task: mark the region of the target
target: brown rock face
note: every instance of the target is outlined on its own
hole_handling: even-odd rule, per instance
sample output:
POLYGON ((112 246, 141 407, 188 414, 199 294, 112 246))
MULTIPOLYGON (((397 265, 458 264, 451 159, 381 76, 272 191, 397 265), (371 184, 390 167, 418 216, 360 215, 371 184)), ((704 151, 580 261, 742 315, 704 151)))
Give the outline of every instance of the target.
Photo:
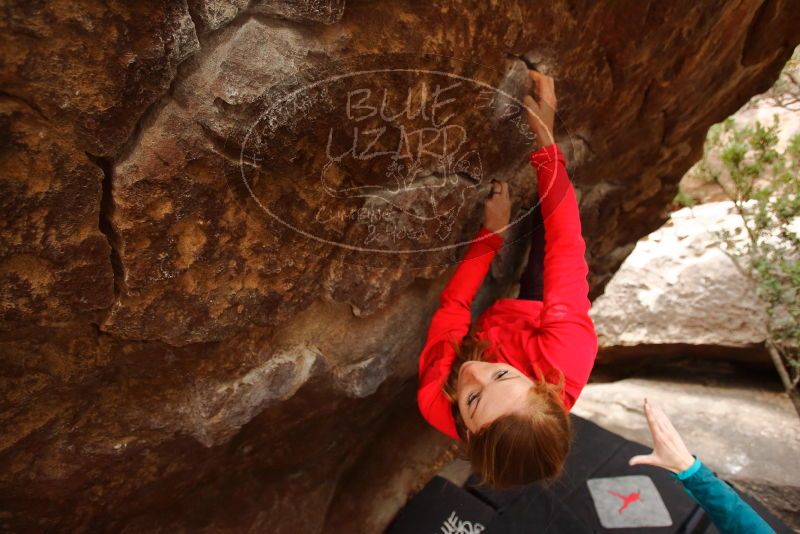
MULTIPOLYGON (((570 160, 570 173, 579 191, 595 297, 639 238, 661 225, 682 173, 699 157, 706 129, 770 86, 799 40, 800 4, 788 1, 632 3, 614 8, 571 3, 373 2, 216 1, 100 3, 86 2, 6 2, 0 44, 0 196, 2 235, 0 246, 0 524, 5 531, 194 530, 293 532, 381 531, 407 493, 432 473, 446 457, 448 441, 422 422, 415 405, 417 359, 439 292, 481 220, 481 203, 490 178, 510 180, 516 212, 531 205, 535 182, 526 157, 530 145, 516 101, 525 91, 525 60, 555 77, 560 104, 556 137, 570 160)), ((527 237, 517 225, 476 305, 511 294, 527 237)))

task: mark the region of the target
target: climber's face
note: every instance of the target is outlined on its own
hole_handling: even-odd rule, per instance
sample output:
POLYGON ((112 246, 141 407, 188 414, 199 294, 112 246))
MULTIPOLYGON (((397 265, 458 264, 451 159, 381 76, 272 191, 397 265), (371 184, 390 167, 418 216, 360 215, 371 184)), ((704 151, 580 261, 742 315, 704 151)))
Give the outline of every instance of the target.
POLYGON ((492 363, 477 361, 467 361, 460 367, 457 384, 457 394, 459 411, 470 433, 476 433, 483 427, 502 415, 508 414, 525 406, 525 396, 533 384, 531 379, 511 365, 500 363, 492 363))

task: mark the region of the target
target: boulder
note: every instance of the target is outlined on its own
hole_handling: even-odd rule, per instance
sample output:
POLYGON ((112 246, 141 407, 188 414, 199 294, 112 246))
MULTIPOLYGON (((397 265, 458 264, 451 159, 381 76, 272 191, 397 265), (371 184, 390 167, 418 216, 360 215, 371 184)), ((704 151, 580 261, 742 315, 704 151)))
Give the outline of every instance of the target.
MULTIPOLYGON (((681 176, 699 156, 706 129, 772 85, 796 44, 800 4, 784 0, 699 7, 690 1, 615 6, 570 3, 376 2, 214 1, 107 3, 98 1, 33 3, 19 0, 6 3, 0 36, 0 91, 2 239, 0 243, 0 529, 13 531, 188 530, 299 532, 379 532, 402 499, 448 459, 450 443, 422 422, 414 403, 418 355, 440 292, 479 224, 489 176, 510 181, 516 214, 530 205, 536 182, 527 158, 530 144, 517 102, 525 90, 527 64, 556 78, 560 111, 556 131, 580 198, 594 298, 640 238, 662 225, 681 176)), ((523 254, 525 234, 510 240, 492 280, 475 301, 482 304, 511 293, 523 254)))
POLYGON ((732 202, 722 201, 687 207, 671 213, 669 222, 640 240, 610 282, 606 285, 604 294, 594 301, 590 313, 595 323, 599 341, 598 362, 603 363, 632 363, 645 358, 655 358, 691 352, 699 357, 729 357, 771 364, 763 344, 766 338, 766 311, 757 296, 753 284, 726 253, 716 232, 726 228, 740 246, 744 241, 744 228, 732 202))

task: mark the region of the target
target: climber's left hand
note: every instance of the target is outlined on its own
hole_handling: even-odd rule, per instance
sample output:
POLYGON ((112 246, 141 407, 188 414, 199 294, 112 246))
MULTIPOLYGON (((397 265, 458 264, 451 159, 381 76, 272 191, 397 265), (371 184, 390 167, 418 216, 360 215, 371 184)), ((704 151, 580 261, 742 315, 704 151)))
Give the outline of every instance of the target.
POLYGON ((510 218, 511 204, 509 193, 509 186, 507 182, 493 179, 490 197, 486 200, 484 208, 484 226, 491 231, 505 237, 510 218))

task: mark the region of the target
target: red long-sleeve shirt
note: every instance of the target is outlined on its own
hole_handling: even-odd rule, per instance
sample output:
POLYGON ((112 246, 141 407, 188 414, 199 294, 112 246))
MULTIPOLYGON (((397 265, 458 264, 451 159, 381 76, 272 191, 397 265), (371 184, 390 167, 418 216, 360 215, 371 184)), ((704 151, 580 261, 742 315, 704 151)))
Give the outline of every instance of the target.
MULTIPOLYGON (((537 185, 545 229, 545 247, 543 281, 543 301, 503 298, 496 300, 477 320, 477 337, 490 339, 497 351, 491 351, 491 358, 511 365, 535 380, 554 380, 553 369, 560 369, 565 375, 564 402, 570 410, 588 380, 597 352, 597 336, 589 311, 588 266, 584 258, 585 248, 576 196, 566 171, 564 156, 557 144, 553 143, 530 153, 531 164, 537 169, 537 185)), ((421 413, 430 424, 445 434, 459 440, 450 404, 442 389, 455 358, 455 353, 445 339, 451 338, 459 343, 468 331, 471 321, 471 304, 504 238, 482 226, 440 296, 440 306, 434 314, 429 326, 426 343, 420 355, 417 399, 421 413)))

